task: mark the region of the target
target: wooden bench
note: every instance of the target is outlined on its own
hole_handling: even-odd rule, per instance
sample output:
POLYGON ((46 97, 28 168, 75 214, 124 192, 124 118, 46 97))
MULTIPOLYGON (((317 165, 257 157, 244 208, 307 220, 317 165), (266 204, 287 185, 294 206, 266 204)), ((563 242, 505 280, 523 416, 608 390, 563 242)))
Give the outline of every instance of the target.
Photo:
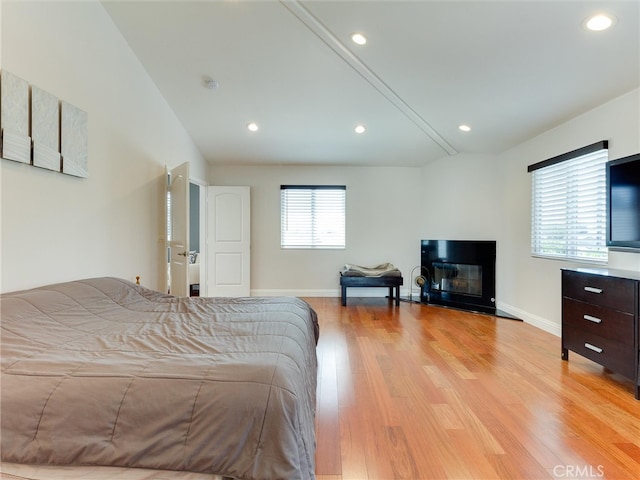
POLYGON ((400 286, 403 285, 403 278, 398 276, 381 276, 377 277, 359 276, 340 276, 341 293, 342 306, 346 306, 346 291, 347 287, 389 287, 389 298, 391 302, 395 297, 395 304, 399 306, 400 294, 400 286))

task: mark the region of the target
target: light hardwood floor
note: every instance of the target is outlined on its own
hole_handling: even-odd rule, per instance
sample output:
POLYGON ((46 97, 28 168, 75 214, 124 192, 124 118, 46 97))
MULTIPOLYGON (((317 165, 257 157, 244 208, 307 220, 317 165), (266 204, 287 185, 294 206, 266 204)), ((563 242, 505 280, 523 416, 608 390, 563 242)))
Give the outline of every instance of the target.
POLYGON ((640 402, 633 397, 633 383, 571 352, 569 362, 560 360, 560 338, 522 322, 430 306, 402 302, 398 308, 382 298, 349 298, 349 306, 341 307, 339 298, 306 298, 318 313, 321 333, 317 351, 319 361, 316 470, 318 480, 457 479, 640 479, 640 402))

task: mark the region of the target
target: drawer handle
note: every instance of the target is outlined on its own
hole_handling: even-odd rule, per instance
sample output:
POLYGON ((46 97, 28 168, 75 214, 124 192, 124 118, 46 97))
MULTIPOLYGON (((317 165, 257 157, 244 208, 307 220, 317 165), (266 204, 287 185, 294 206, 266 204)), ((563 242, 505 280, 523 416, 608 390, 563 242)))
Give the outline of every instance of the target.
POLYGON ((594 323, 596 323, 598 324, 602 322, 602 319, 592 316, 585 314, 583 316, 584 319, 594 323))
POLYGON ((599 354, 602 353, 603 349, 593 345, 589 343, 585 343, 585 347, 588 349, 593 351, 599 354))
POLYGON ((594 287, 586 286, 585 285, 584 290, 588 292, 593 293, 599 294, 603 292, 603 289, 598 288, 594 287))

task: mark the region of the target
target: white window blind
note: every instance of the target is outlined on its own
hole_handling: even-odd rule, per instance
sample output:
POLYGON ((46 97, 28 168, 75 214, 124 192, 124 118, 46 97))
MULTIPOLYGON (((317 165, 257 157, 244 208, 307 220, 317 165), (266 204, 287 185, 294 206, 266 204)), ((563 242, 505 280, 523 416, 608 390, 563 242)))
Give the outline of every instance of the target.
POLYGON ((605 165, 608 159, 607 141, 603 141, 528 167, 532 175, 532 223, 531 238, 532 254, 536 256, 592 262, 606 262, 608 258, 608 251, 606 247, 606 172, 605 165))
POLYGON ((346 186, 308 185, 281 185, 281 248, 345 248, 346 186))
POLYGON ((167 230, 167 241, 171 241, 172 238, 171 233, 172 228, 171 209, 171 192, 167 190, 167 216, 166 220, 167 230))

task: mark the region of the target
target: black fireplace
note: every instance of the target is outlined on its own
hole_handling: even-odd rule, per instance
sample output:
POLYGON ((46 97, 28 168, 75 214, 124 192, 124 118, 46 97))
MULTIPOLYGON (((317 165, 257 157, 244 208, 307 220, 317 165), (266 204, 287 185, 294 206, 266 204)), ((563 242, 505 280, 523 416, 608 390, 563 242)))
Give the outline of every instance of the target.
POLYGON ((495 294, 496 241, 444 240, 421 240, 421 262, 422 272, 427 279, 421 290, 421 302, 446 306, 492 314, 496 314, 495 294))

